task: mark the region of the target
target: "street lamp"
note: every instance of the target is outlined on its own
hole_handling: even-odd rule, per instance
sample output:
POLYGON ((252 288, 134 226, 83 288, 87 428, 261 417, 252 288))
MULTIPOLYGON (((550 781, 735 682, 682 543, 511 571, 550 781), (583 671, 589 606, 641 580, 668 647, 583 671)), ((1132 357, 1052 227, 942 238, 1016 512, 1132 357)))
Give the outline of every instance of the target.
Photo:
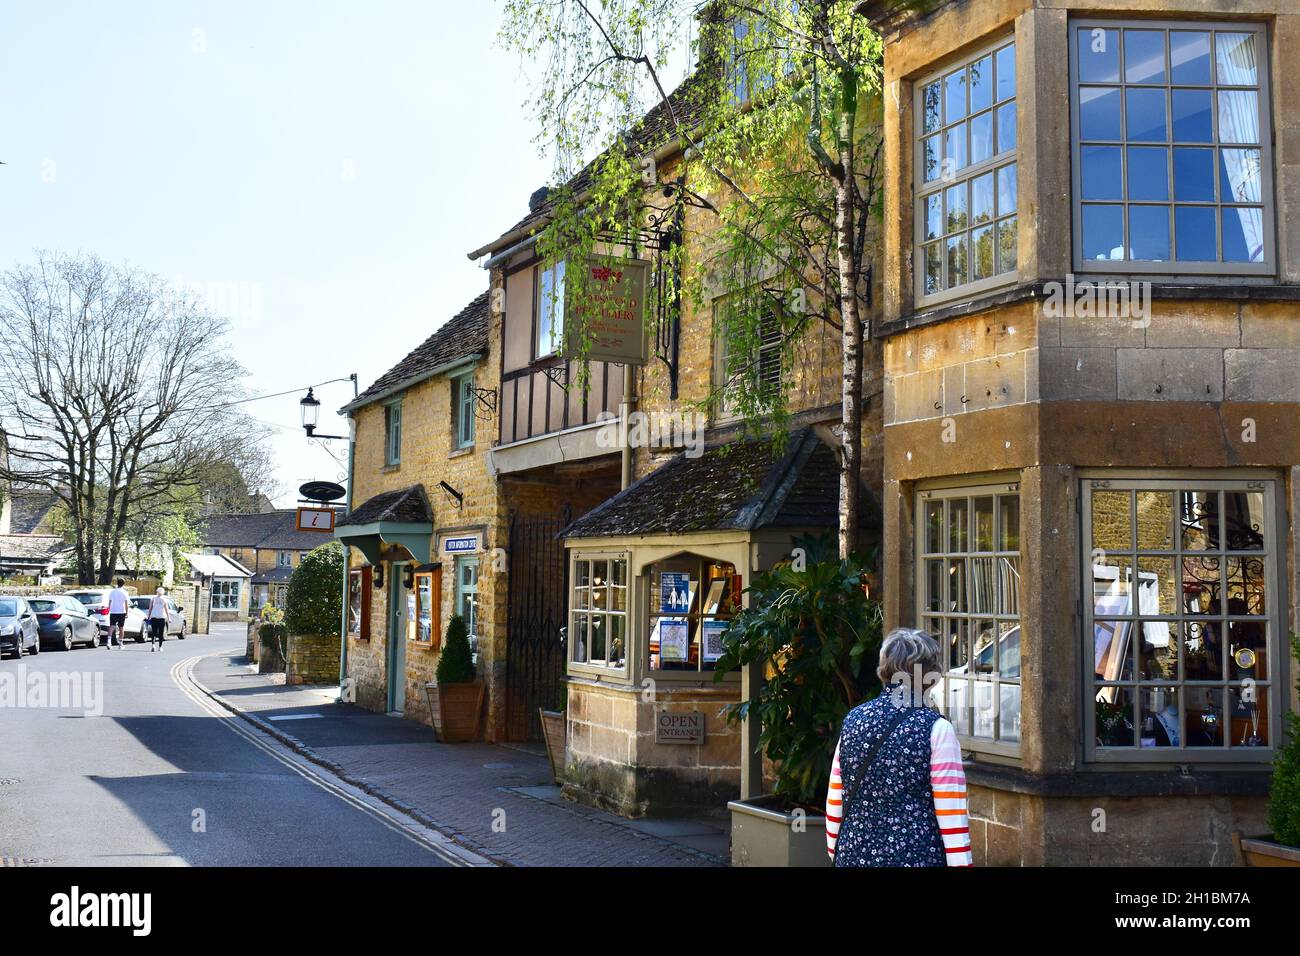
POLYGON ((318 420, 320 402, 314 396, 313 389, 309 387, 307 395, 300 400, 300 408, 302 425, 308 437, 312 437, 318 420))

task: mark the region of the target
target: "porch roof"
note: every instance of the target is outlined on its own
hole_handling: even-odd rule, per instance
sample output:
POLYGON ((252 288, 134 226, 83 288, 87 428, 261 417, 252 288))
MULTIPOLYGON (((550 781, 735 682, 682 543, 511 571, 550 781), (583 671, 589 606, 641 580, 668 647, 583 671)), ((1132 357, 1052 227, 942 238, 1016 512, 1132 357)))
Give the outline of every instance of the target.
MULTIPOLYGON (((695 459, 682 454, 578 519, 560 533, 565 538, 613 537, 729 530, 751 531, 766 527, 834 528, 838 520, 839 466, 835 450, 821 440, 810 427, 792 433, 783 454, 778 454, 768 440, 740 441, 709 449, 695 459)), ((859 497, 860 527, 879 527, 880 510, 869 492, 862 488, 859 497)))
POLYGON ((373 566, 382 563, 382 544, 387 543, 403 546, 418 563, 430 562, 430 541, 433 531, 433 513, 423 486, 416 484, 404 489, 380 493, 368 500, 337 522, 334 536, 346 546, 356 547, 373 566))

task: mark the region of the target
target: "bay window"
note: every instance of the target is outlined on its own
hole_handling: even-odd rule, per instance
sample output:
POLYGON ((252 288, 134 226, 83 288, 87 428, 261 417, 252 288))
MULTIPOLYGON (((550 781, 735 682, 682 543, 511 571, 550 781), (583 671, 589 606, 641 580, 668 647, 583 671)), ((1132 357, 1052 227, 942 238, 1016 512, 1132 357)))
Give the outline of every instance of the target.
POLYGON ((651 671, 712 672, 722 654, 722 634, 741 600, 742 582, 733 565, 693 555, 683 555, 649 565, 646 572, 649 616, 648 664, 651 671))
POLYGON ((1082 21, 1070 25, 1075 271, 1262 274, 1273 272, 1273 227, 1267 43, 1266 27, 1252 23, 1082 21))
POLYGON ((568 634, 569 655, 571 663, 621 670, 625 669, 628 634, 628 559, 621 555, 577 555, 572 566, 572 582, 568 634))

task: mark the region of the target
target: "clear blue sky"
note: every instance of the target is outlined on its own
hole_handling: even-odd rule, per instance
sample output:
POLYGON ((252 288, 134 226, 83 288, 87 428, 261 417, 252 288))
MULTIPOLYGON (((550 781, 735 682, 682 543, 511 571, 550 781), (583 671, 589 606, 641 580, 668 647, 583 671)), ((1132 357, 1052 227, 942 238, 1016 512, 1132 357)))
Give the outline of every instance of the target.
MULTIPOLYGON (((521 218, 531 191, 546 181, 550 164, 537 156, 525 103, 529 85, 516 56, 495 44, 499 5, 491 0, 249 0, 142 2, 138 0, 0 0, 0 161, 0 269, 30 259, 35 248, 90 252, 192 285, 234 320, 233 348, 249 374, 243 386, 255 394, 280 391, 358 372, 362 389, 486 287, 486 274, 464 255, 521 218)), ((274 437, 282 504, 293 504, 298 484, 309 478, 337 478, 338 466, 301 436, 296 395, 249 404, 256 418, 280 425, 274 437)), ((352 397, 349 384, 317 390, 330 412, 352 397)), ((345 423, 323 414, 322 431, 340 433, 345 423)))

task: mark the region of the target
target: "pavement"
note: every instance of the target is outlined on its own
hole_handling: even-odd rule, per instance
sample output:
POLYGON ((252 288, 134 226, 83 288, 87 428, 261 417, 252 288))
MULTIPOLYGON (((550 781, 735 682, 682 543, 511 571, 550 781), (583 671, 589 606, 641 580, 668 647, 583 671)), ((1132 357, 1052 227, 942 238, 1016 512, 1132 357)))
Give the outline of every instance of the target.
MULTIPOLYGON (((542 749, 508 745, 438 743, 428 726, 336 702, 338 687, 286 687, 281 675, 260 675, 244 659, 242 630, 237 644, 194 662, 190 679, 202 692, 334 778, 380 801, 408 819, 451 840, 479 863, 516 866, 727 866, 729 836, 725 819, 630 820, 565 800, 552 780, 549 764, 542 749)), ((213 625, 214 634, 220 641, 221 625, 213 625)))

